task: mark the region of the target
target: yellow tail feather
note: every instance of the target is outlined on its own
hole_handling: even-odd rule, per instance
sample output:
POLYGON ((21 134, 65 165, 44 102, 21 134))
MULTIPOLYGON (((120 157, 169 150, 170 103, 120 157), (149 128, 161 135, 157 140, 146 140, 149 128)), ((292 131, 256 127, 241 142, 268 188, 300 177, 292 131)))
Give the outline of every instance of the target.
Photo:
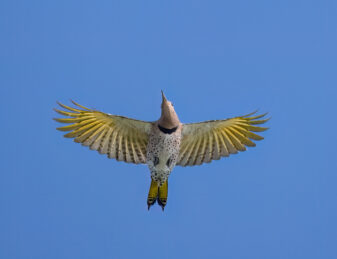
POLYGON ((166 206, 168 194, 168 181, 167 181, 159 187, 159 191, 158 200, 157 198, 158 203, 162 208, 163 211, 165 206, 166 206))
POLYGON ((152 180, 151 179, 151 183, 149 191, 147 200, 148 210, 149 210, 151 206, 155 203, 158 196, 158 183, 152 180))
POLYGON ((163 211, 164 209, 165 205, 166 206, 168 194, 168 181, 167 181, 163 184, 160 187, 158 183, 152 180, 151 179, 151 183, 148 195, 147 201, 148 209, 157 201, 158 203, 162 208, 163 211))

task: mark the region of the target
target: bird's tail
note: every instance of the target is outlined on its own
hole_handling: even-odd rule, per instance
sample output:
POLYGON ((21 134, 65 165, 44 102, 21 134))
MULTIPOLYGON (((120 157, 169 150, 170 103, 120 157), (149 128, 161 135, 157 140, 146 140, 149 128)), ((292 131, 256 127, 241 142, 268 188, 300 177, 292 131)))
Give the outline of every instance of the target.
POLYGON ((148 208, 148 209, 157 201, 162 208, 163 211, 165 206, 166 206, 168 194, 168 183, 167 179, 160 187, 156 181, 152 180, 151 179, 151 183, 147 200, 148 208))

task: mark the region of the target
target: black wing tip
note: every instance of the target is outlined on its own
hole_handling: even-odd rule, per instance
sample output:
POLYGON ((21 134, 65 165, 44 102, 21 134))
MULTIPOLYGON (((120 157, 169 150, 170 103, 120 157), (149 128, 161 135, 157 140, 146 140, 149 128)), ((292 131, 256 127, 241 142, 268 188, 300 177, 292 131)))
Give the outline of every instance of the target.
POLYGON ((91 111, 92 110, 88 108, 82 105, 81 105, 72 99, 69 100, 76 106, 87 111, 91 111))
POLYGON ((59 105, 61 107, 63 107, 64 104, 57 100, 56 102, 58 106, 59 105))
MULTIPOLYGON (((87 111, 92 110, 88 108, 83 106, 84 105, 81 105, 77 102, 72 99, 69 99, 70 102, 74 105, 85 110, 89 110, 87 111)), ((66 105, 57 100, 56 102, 60 107, 65 108, 64 106, 66 105)))
POLYGON ((240 117, 246 118, 251 116, 255 114, 260 110, 258 109, 257 109, 252 112, 248 114, 242 116, 240 117))
POLYGON ((53 112, 54 111, 57 113, 62 115, 62 113, 63 111, 59 109, 55 108, 53 108, 53 112))

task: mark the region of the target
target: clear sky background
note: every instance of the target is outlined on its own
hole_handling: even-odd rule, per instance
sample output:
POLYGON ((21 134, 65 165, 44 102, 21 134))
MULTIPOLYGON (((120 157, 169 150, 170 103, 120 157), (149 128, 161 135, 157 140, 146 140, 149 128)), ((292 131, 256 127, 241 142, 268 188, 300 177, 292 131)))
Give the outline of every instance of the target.
POLYGON ((336 138, 337 90, 337 1, 174 1, 0 1, 0 111, 1 115, 0 212, 0 258, 66 259, 81 258, 258 258, 306 258, 337 259, 337 171, 336 138), (62 137, 62 133, 55 130, 58 125, 52 118, 57 116, 53 110, 58 100, 70 105, 70 98, 84 105, 114 114, 152 121, 160 116, 161 88, 174 105, 183 123, 231 117, 248 113, 258 108, 262 112, 270 112, 272 119, 267 125, 272 128, 263 134, 265 139, 245 152, 198 167, 176 167, 169 179, 169 198, 164 214, 157 205, 148 212, 146 204, 150 175, 147 166, 117 162, 62 137))

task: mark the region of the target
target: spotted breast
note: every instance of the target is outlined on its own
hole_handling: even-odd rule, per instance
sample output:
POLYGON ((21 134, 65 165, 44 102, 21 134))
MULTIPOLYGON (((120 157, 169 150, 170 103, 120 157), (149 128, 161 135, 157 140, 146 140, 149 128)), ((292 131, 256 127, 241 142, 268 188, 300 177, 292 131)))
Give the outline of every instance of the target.
POLYGON ((147 148, 147 164, 151 172, 151 179, 161 185, 167 180, 170 173, 176 164, 178 159, 181 137, 181 125, 178 126, 172 129, 168 129, 161 127, 158 123, 154 123, 150 133, 149 140, 147 148))

